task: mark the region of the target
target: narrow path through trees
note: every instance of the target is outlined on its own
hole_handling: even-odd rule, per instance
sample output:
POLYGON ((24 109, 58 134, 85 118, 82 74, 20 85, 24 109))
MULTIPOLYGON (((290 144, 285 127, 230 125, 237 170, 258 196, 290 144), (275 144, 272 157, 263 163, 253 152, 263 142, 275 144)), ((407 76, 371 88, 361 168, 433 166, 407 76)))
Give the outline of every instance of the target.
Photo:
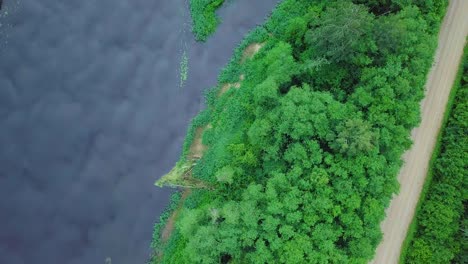
POLYGON ((399 194, 395 196, 387 210, 387 216, 381 225, 384 235, 381 243, 377 249, 375 259, 370 263, 381 264, 390 264, 397 263, 400 255, 401 247, 414 214, 426 175, 429 162, 441 124, 448 99, 459 65, 468 31, 468 0, 451 0, 439 34, 439 41, 434 64, 428 77, 426 85, 426 95, 421 104, 422 123, 412 131, 413 144, 410 150, 405 153, 403 158, 405 163, 400 172, 398 179, 401 185, 399 194))

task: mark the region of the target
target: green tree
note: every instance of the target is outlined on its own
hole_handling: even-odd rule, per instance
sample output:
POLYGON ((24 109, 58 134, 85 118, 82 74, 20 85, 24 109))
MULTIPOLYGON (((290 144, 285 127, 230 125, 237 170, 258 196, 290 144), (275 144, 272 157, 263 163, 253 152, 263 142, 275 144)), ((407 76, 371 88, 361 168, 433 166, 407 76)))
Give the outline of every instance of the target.
POLYGON ((350 156, 354 156, 361 153, 365 153, 369 151, 373 148, 376 141, 376 137, 370 126, 370 124, 360 119, 349 119, 344 124, 337 127, 337 133, 338 133, 334 147, 341 153, 346 154, 350 156))
POLYGON ((367 8, 362 5, 356 5, 348 1, 344 1, 336 5, 332 5, 325 10, 317 24, 317 27, 312 29, 307 32, 305 40, 307 44, 312 46, 316 57, 322 57, 335 62, 341 62, 358 58, 357 54, 365 52, 374 46, 371 39, 369 33, 372 26, 373 18, 372 14, 368 13, 367 8))

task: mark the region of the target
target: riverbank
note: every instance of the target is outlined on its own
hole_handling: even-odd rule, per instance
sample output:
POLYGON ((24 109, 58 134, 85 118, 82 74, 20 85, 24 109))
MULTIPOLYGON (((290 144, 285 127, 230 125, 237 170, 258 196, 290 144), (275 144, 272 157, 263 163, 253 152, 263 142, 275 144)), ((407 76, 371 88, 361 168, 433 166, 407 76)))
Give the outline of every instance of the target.
POLYGON ((381 237, 379 225, 392 194, 398 189, 396 175, 401 164, 400 156, 410 145, 409 132, 419 121, 419 102, 423 97, 424 82, 436 45, 437 28, 445 6, 382 6, 346 4, 286 0, 277 7, 267 22, 251 33, 235 53, 231 62, 221 73, 218 86, 206 94, 208 107, 194 121, 187 137, 183 156, 169 176, 178 186, 195 187, 183 177, 189 175, 209 188, 195 188, 185 202, 168 243, 162 250, 165 263, 243 263, 270 262, 295 263, 319 261, 364 263, 370 259, 381 237), (195 160, 187 158, 199 128, 209 125, 203 134, 202 143, 207 147, 201 158, 195 160), (254 57, 243 62, 242 53, 251 43, 265 43, 254 57), (238 84, 221 93, 225 83, 238 84), (349 26, 345 35, 334 30, 349 26))

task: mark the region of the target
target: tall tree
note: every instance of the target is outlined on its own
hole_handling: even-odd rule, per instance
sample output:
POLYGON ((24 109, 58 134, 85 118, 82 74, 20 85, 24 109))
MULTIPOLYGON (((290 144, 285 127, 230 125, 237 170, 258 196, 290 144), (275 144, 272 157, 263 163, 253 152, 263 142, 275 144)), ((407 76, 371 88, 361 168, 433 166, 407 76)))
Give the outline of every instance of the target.
POLYGON ((367 12, 367 7, 360 5, 356 5, 348 1, 344 2, 340 2, 338 5, 334 5, 327 8, 321 17, 316 28, 309 30, 306 35, 306 42, 313 47, 314 52, 317 57, 323 57, 334 62, 340 62, 347 61, 353 58, 356 59, 358 54, 366 51, 374 46, 369 34, 373 20, 373 15, 367 12))
POLYGON ((334 146, 342 153, 352 156, 356 155, 363 152, 367 152, 371 150, 374 146, 375 139, 375 133, 372 132, 370 125, 366 122, 360 119, 350 119, 342 125, 338 126, 338 133, 335 144, 334 146))

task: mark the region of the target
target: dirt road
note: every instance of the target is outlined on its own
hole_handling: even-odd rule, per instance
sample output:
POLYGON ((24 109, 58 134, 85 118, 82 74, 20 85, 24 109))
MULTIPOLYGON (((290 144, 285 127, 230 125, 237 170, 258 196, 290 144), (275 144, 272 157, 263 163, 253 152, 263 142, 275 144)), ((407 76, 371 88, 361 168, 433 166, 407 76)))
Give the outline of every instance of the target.
POLYGON ((398 263, 401 247, 406 235, 408 227, 412 220, 422 187, 427 173, 428 165, 440 127, 448 97, 458 69, 468 31, 468 0, 451 0, 450 4, 443 22, 439 36, 439 42, 436 55, 435 64, 430 73, 426 85, 426 96, 421 105, 422 121, 419 127, 414 129, 411 134, 414 143, 410 150, 404 154, 405 165, 401 169, 398 179, 401 185, 399 195, 394 197, 387 211, 387 218, 380 224, 384 234, 383 239, 377 249, 376 256, 371 263, 378 264, 389 264, 398 263))

